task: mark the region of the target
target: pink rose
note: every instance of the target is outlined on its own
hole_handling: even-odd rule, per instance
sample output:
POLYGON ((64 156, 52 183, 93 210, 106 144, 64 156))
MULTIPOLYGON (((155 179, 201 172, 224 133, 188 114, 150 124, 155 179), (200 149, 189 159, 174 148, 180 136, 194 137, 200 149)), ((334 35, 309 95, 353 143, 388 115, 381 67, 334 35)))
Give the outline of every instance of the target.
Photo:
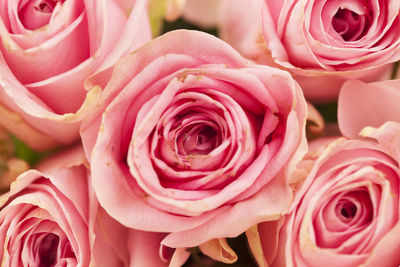
MULTIPOLYGON (((331 266, 398 266, 400 262, 398 254, 400 247, 400 241, 398 237, 400 233, 399 191, 400 179, 400 123, 389 122, 379 128, 365 128, 362 133, 363 139, 348 139, 340 138, 328 145, 326 141, 319 141, 316 147, 311 146, 311 156, 306 159, 311 167, 306 178, 295 195, 295 200, 286 219, 274 224, 268 222, 259 224, 258 230, 266 261, 273 266, 320 266, 328 263, 331 266)), ((253 251, 258 249, 253 240, 253 251)))
POLYGON ((239 6, 232 8, 235 3, 228 1, 230 6, 224 9, 226 22, 222 21, 226 38, 235 43, 235 47, 242 46, 242 52, 248 49, 253 52, 252 58, 259 62, 266 64, 275 64, 290 71, 303 89, 306 98, 315 101, 335 100, 343 82, 350 79, 360 79, 368 82, 389 78, 391 63, 400 59, 400 37, 398 33, 400 2, 396 0, 380 1, 364 1, 358 0, 349 2, 337 1, 293 1, 253 0, 251 5, 244 1, 237 1, 239 6), (240 40, 240 32, 244 32, 244 28, 233 22, 236 20, 244 23, 248 29, 244 39, 240 40), (249 12, 246 7, 257 5, 264 7, 257 9, 259 13, 249 12), (264 38, 260 38, 260 24, 262 24, 264 38))
POLYGON ((30 170, 20 175, 11 186, 10 192, 1 197, 0 220, 0 253, 1 261, 4 266, 127 266, 129 259, 128 251, 124 251, 124 240, 127 230, 111 218, 99 207, 93 191, 88 180, 88 171, 82 163, 84 156, 82 149, 74 149, 74 150, 50 160, 42 168, 53 167, 44 171, 30 170), (118 255, 115 251, 119 251, 118 255))
MULTIPOLYGON (((300 88, 287 72, 264 66, 250 65, 231 47, 217 38, 201 32, 182 30, 168 33, 154 40, 118 63, 111 79, 105 87, 105 110, 84 121, 81 132, 86 154, 90 161, 94 188, 101 204, 112 216, 126 226, 147 231, 169 232, 162 244, 172 247, 192 247, 214 238, 236 236, 257 222, 279 218, 280 214, 286 210, 291 200, 291 193, 284 175, 290 172, 292 164, 305 153, 305 121, 306 105, 300 88)), ((92 82, 104 80, 99 73, 92 82)))
POLYGON ((35 149, 45 149, 58 143, 68 144, 78 139, 80 122, 96 103, 100 89, 84 83, 85 79, 95 72, 112 66, 122 55, 132 51, 151 38, 150 29, 147 19, 145 0, 136 0, 132 11, 123 9, 117 0, 87 0, 83 1, 73 0, 5 0, 0 6, 0 77, 0 125, 6 128, 22 139, 35 149))

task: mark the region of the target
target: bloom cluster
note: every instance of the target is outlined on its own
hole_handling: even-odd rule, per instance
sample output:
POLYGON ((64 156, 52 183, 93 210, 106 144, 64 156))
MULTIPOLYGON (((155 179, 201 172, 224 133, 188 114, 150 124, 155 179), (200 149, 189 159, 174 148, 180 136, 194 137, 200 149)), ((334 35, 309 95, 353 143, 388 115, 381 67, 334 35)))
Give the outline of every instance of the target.
POLYGON ((0 10, 0 188, 4 193, 0 198, 0 258, 3 266, 128 266, 132 267, 185 266, 219 266, 223 263, 262 266, 400 266, 400 126, 400 73, 397 68, 400 57, 400 0, 357 0, 347 1, 317 0, 2 0, 0 10), (244 256, 233 245, 237 240, 245 241, 251 255, 244 256), (177 19, 201 30, 182 29, 177 19), (31 158, 24 156, 20 147, 34 154, 31 158), (338 114, 328 123, 324 121, 329 114, 338 114), (166 24, 175 25, 175 30, 166 31, 166 24))

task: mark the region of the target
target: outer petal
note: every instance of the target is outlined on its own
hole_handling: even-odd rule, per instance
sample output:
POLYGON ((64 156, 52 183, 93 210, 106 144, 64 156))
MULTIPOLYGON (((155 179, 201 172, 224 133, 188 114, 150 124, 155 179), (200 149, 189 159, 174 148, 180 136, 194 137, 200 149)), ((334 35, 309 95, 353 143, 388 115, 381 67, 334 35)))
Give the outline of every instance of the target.
POLYGON ((141 232, 143 231, 130 230, 129 238, 128 243, 128 248, 130 252, 130 256, 131 258, 129 267, 136 267, 147 266, 151 267, 162 266, 168 266, 168 263, 163 261, 162 260, 159 253, 160 249, 160 243, 164 235, 164 234, 159 233, 141 232))
POLYGON ((345 81, 356 79, 366 82, 381 81, 388 80, 390 77, 392 66, 391 64, 380 67, 365 69, 357 69, 353 71, 337 71, 333 72, 309 70, 297 68, 293 68, 287 69, 293 73, 294 77, 300 84, 307 99, 316 103, 321 103, 336 100, 340 91, 341 87, 345 81))
POLYGON ((200 2, 195 0, 186 0, 186 3, 183 9, 183 13, 182 15, 184 19, 192 23, 206 28, 215 27, 217 24, 217 15, 219 11, 221 0, 208 0, 200 2))
POLYGON ((400 99, 400 80, 393 80, 381 82, 377 82, 368 84, 355 80, 344 83, 339 97, 338 106, 338 120, 340 129, 343 135, 353 138, 357 136, 363 128, 367 126, 378 127, 387 121, 396 121, 400 122, 400 107, 396 104, 400 99))
POLYGON ((271 66, 273 63, 272 59, 266 50, 266 46, 262 35, 261 20, 261 14, 262 0, 241 1, 239 0, 222 0, 220 6, 218 16, 218 29, 221 38, 230 44, 244 56, 257 62, 264 63, 271 66))
POLYGON ((281 217, 287 210, 292 200, 292 193, 290 189, 283 187, 284 179, 275 179, 267 186, 266 186, 251 199, 237 203, 233 208, 224 207, 219 209, 218 216, 214 215, 214 218, 202 223, 201 227, 192 228, 186 231, 171 233, 163 240, 163 244, 172 247, 178 247, 182 246, 189 247, 195 246, 204 242, 211 238, 236 237, 245 230, 258 223, 264 221, 274 221, 281 217), (243 210, 248 214, 253 214, 257 216, 243 218, 243 210), (272 202, 276 203, 273 205, 266 205, 264 204, 272 202), (277 204, 277 198, 279 201, 277 204))

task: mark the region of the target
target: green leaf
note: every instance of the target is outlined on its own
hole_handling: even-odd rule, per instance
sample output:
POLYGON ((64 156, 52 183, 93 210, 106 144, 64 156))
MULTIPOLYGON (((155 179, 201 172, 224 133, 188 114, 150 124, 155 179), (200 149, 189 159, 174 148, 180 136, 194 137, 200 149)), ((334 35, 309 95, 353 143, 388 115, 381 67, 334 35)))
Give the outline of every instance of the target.
POLYGON ((15 157, 25 160, 31 166, 35 165, 36 164, 43 158, 49 155, 52 151, 39 152, 35 151, 28 146, 23 142, 16 137, 12 135, 11 134, 11 138, 15 149, 15 157))
POLYGON ((149 4, 149 17, 153 35, 154 38, 160 34, 163 27, 165 12, 166 12, 166 8, 167 0, 151 0, 149 4))

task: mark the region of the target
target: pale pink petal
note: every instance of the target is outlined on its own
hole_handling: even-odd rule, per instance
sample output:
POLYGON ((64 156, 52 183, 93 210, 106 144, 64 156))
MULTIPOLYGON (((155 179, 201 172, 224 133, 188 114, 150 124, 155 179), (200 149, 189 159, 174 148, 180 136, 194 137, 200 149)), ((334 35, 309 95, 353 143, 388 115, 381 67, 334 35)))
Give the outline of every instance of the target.
POLYGON ((165 234, 159 233, 144 232, 142 231, 130 230, 128 240, 128 248, 130 252, 130 267, 134 267, 149 266, 149 267, 168 266, 168 263, 163 261, 162 260, 159 253, 160 249, 161 241, 164 235, 165 234))
POLYGON ((355 80, 344 83, 339 97, 338 106, 338 121, 340 129, 343 135, 354 138, 358 135, 363 128, 367 126, 378 127, 387 121, 396 121, 400 122, 400 107, 396 104, 397 100, 400 100, 400 80, 393 80, 368 84, 360 81, 355 80))
POLYGON ((243 1, 237 0, 221 0, 218 16, 218 27, 221 38, 229 43, 243 55, 258 62, 272 62, 269 55, 263 55, 263 51, 265 51, 265 47, 264 38, 262 37, 261 20, 261 9, 262 1, 260 0, 243 1))
POLYGON ((217 24, 217 19, 221 2, 221 0, 205 0, 200 2, 195 0, 187 0, 184 6, 182 15, 184 19, 188 21, 193 24, 198 25, 202 27, 207 28, 215 27, 217 24))
POLYGON ((175 249, 174 253, 170 261, 169 266, 170 267, 179 267, 181 266, 187 261, 191 254, 187 249, 183 248, 179 248, 175 249))

